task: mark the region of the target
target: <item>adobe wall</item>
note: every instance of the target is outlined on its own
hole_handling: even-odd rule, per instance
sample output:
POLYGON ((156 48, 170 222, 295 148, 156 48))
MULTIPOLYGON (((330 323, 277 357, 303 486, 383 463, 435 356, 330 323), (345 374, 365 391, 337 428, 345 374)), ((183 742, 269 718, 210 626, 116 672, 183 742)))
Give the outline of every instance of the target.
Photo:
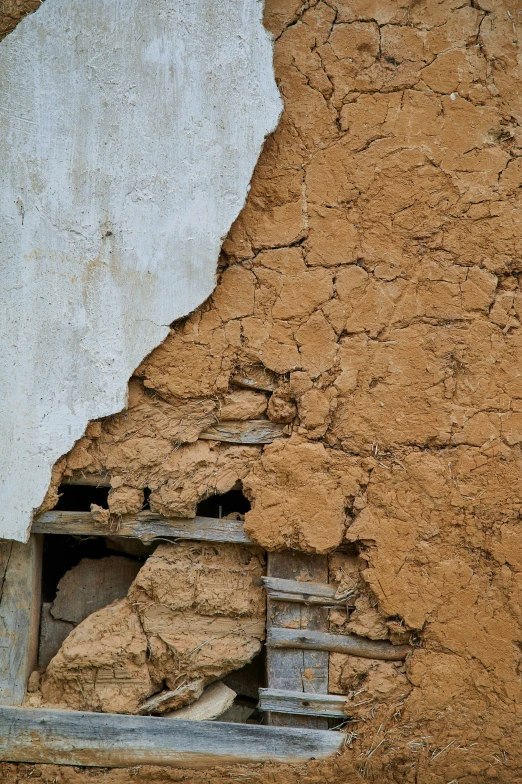
POLYGON ((370 704, 351 707, 361 721, 340 759, 296 769, 278 765, 242 766, 199 773, 156 768, 86 771, 48 766, 3 765, 4 780, 111 784, 183 781, 299 783, 375 781, 426 784, 522 781, 521 727, 522 471, 522 373, 520 206, 522 92, 520 88, 518 7, 509 0, 401 2, 397 0, 338 0, 304 3, 266 0, 266 24, 276 37, 275 68, 286 109, 256 168, 247 204, 224 243, 216 293, 188 318, 174 325, 167 340, 144 361, 131 381, 129 410, 89 425, 84 438, 57 464, 46 508, 53 507, 62 475, 107 470, 114 481, 108 504, 114 515, 141 508, 143 486, 151 488, 150 508, 167 515, 194 515, 197 502, 210 492, 225 492, 240 480, 253 505, 244 525, 252 538, 267 550, 291 547, 324 553, 347 541, 358 546, 368 598, 367 628, 391 636, 397 624, 411 632, 416 644, 403 673, 362 671, 339 661, 339 682, 348 694, 356 683, 370 695, 370 704), (287 424, 289 435, 266 447, 224 445, 198 438, 214 421, 256 418, 265 412, 271 420, 287 424), (233 385, 234 374, 265 367, 269 391, 245 392, 233 385))

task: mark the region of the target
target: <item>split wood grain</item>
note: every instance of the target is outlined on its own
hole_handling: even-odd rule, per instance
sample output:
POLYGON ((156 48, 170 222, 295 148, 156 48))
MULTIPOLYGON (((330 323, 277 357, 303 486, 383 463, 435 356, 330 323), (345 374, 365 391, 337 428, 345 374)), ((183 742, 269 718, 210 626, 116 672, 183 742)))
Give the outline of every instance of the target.
POLYGON ((401 645, 395 646, 388 642, 371 640, 353 635, 340 635, 309 630, 268 628, 266 647, 274 649, 301 649, 309 651, 324 651, 341 653, 366 658, 394 661, 404 660, 413 649, 407 645, 401 645))
POLYGON ((233 374, 231 378, 231 383, 237 386, 245 388, 268 392, 273 392, 277 386, 277 376, 271 371, 260 365, 254 365, 242 369, 233 374))
POLYGON ((200 433, 199 439, 210 440, 238 444, 270 444, 276 439, 284 437, 286 425, 275 423, 268 420, 256 420, 238 421, 233 420, 229 421, 222 421, 200 433))
POLYGON ((344 738, 343 733, 214 722, 186 721, 174 721, 162 718, 66 711, 1 707, 0 712, 0 760, 5 761, 103 767, 131 767, 141 765, 163 765, 176 767, 201 768, 230 764, 272 761, 301 764, 311 759, 324 759, 340 751, 344 738))
POLYGON ((101 536, 114 535, 137 538, 148 541, 158 538, 165 538, 254 544, 244 531, 243 522, 234 520, 202 517, 189 518, 166 518, 152 512, 142 512, 135 515, 125 515, 119 519, 119 530, 109 532, 106 528, 95 523, 91 512, 50 511, 39 515, 34 521, 32 528, 34 533, 101 536))
MULTIPOLYGON (((328 690, 328 674, 329 654, 323 651, 313 651, 296 648, 292 650, 270 647, 267 650, 267 684, 270 689, 326 694, 328 690)), ((328 578, 328 562, 326 556, 305 554, 293 551, 285 551, 278 553, 268 553, 267 565, 268 577, 296 581, 298 577, 307 582, 326 583, 328 578)), ((267 632, 285 632, 288 628, 328 630, 328 610, 322 607, 312 606, 294 602, 274 601, 269 597, 267 611, 267 632)), ((295 726, 326 730, 328 726, 328 720, 322 717, 288 714, 270 711, 266 714, 268 723, 275 726, 295 726)))
POLYGON ((339 596, 336 587, 326 584, 277 578, 268 576, 262 578, 267 590, 267 594, 270 599, 276 601, 284 601, 329 606, 346 606, 351 596, 355 593, 354 590, 345 591, 339 596))
POLYGON ((346 698, 341 696, 327 694, 323 695, 288 691, 265 688, 259 688, 259 708, 264 711, 312 716, 333 717, 345 717, 346 698))
POLYGON ((21 705, 25 697, 27 680, 37 663, 41 594, 42 536, 32 535, 27 544, 9 541, 0 543, 2 562, 0 577, 0 705, 21 705))

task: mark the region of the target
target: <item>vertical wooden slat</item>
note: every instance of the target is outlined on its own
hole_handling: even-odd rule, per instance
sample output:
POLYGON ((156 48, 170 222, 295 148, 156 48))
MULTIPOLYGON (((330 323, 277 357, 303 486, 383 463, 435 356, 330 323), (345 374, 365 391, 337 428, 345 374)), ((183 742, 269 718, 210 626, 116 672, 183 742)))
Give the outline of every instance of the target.
POLYGON ((27 679, 32 670, 36 667, 41 597, 41 572, 43 536, 32 535, 27 544, 6 541, 0 543, 0 552, 2 559, 0 567, 0 705, 18 706, 22 704, 25 696, 27 679))
MULTIPOLYGON (((308 693, 328 694, 328 652, 322 651, 288 650, 267 648, 267 672, 268 688, 308 693)), ((268 554, 268 576, 289 579, 324 583, 328 582, 328 562, 326 556, 310 555, 293 551, 268 554)), ((328 631, 328 609, 295 603, 268 600, 267 625, 271 627, 328 631)), ((277 726, 289 726, 319 729, 328 729, 328 718, 313 716, 299 716, 272 712, 267 715, 267 723, 277 726)))

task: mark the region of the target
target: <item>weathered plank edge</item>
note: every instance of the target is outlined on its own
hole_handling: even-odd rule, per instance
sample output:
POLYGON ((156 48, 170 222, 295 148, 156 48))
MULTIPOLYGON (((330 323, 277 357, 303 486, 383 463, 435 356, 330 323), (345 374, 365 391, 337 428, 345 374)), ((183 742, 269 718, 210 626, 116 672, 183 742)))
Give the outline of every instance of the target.
POLYGON ((37 662, 41 596, 41 581, 43 538, 37 535, 31 535, 27 544, 16 542, 3 542, 0 548, 7 557, 2 582, 0 600, 0 705, 21 705, 25 697, 27 680, 37 662))
POLYGON ((270 711, 280 713, 289 713, 301 715, 307 715, 331 717, 342 717, 346 715, 344 709, 347 703, 346 698, 338 695, 306 693, 265 688, 259 688, 259 708, 264 711, 270 711))
POLYGON ((322 632, 270 627, 267 632, 266 646, 270 648, 283 648, 313 650, 319 650, 342 653, 368 658, 395 661, 404 660, 408 654, 412 652, 412 648, 408 645, 395 646, 385 641, 376 641, 354 635, 340 635, 322 632))
POLYGON ((195 768, 270 760, 291 763, 302 763, 312 759, 323 759, 339 751, 344 741, 344 734, 336 732, 235 724, 219 722, 171 720, 162 718, 52 710, 2 707, 0 711, 0 760, 5 761, 103 767, 127 767, 150 764, 195 768))
POLYGON ((262 578, 266 588, 268 597, 273 600, 278 601, 295 602, 313 604, 328 606, 346 605, 350 596, 355 592, 351 591, 344 593, 340 598, 336 597, 337 589, 333 586, 326 584, 278 578, 268 576, 262 578))
POLYGON ((204 517, 186 518, 166 518, 151 512, 142 512, 136 515, 125 515, 118 519, 118 530, 111 530, 96 524, 90 512, 49 511, 38 515, 33 522, 32 533, 55 534, 90 535, 106 536, 113 535, 150 540, 156 538, 174 538, 209 541, 254 544, 245 532, 242 521, 204 517))

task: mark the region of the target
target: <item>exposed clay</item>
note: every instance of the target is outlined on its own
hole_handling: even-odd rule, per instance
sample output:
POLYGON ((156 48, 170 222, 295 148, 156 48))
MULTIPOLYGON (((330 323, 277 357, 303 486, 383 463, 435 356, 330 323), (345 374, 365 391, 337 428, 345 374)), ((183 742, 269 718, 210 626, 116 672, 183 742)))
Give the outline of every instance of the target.
POLYGON ((234 545, 162 544, 147 560, 129 589, 128 596, 90 615, 73 630, 47 668, 41 683, 41 701, 31 695, 29 702, 33 705, 111 712, 137 713, 146 699, 163 688, 173 693, 150 712, 161 713, 176 709, 198 698, 206 685, 249 662, 260 650, 265 631, 265 599, 260 577, 263 571, 263 558, 250 548, 234 545))
MULTIPOLYGON (((289 546, 324 552, 348 541, 358 547, 360 562, 343 568, 362 593, 350 618, 333 611, 330 631, 350 631, 403 644, 413 631, 420 643, 404 666, 331 655, 331 688, 350 696, 347 747, 341 758, 296 769, 270 764, 193 773, 159 768, 98 772, 106 784, 173 781, 308 784, 365 781, 429 784, 521 781, 521 578, 522 440, 520 199, 522 94, 518 61, 519 7, 510 0, 432 1, 364 0, 301 3, 294 0, 267 0, 266 23, 276 36, 276 71, 287 108, 257 167, 248 202, 224 244, 220 283, 213 298, 172 330, 168 339, 136 370, 129 411, 89 426, 86 435, 56 468, 55 486, 63 473, 105 471, 129 488, 151 487, 151 507, 166 514, 194 514, 197 500, 242 482, 252 501, 245 528, 267 550, 289 546), (197 442, 208 423, 218 420, 251 367, 272 380, 255 388, 268 398, 267 416, 284 422, 296 406, 291 437, 263 448, 197 442)), ((13 783, 40 773, 42 782, 90 783, 91 772, 44 766, 4 766, 3 775, 13 783)), ((331 576, 340 582, 340 562, 331 559, 331 576)), ((46 508, 56 502, 52 486, 46 508)))

